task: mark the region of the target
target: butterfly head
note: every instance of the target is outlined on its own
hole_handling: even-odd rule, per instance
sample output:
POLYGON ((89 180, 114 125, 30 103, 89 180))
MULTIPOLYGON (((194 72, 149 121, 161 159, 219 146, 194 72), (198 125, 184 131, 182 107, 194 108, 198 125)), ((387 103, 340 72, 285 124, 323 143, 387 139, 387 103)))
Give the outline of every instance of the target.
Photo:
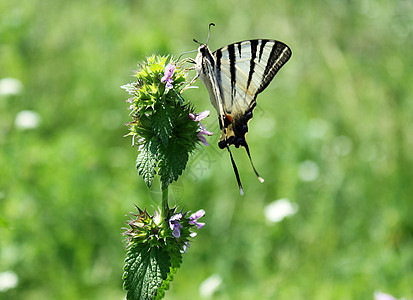
POLYGON ((206 44, 201 44, 198 48, 198 52, 201 56, 206 57, 212 54, 211 53, 211 52, 206 44))
POLYGON ((209 61, 213 61, 213 58, 212 53, 208 47, 206 43, 199 43, 197 59, 203 58, 204 59, 208 59, 209 61))

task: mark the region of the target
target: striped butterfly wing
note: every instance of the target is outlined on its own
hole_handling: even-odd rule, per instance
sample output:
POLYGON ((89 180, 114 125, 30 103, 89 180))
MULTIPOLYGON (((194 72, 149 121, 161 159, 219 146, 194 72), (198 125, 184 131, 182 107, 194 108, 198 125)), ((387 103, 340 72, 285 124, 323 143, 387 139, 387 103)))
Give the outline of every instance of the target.
POLYGON ((200 45, 195 68, 199 77, 203 82, 208 90, 211 102, 218 113, 220 127, 222 131, 219 143, 220 148, 228 148, 232 164, 241 194, 243 196, 243 190, 238 171, 229 146, 234 145, 235 147, 244 146, 249 157, 254 171, 260 181, 264 181, 259 175, 253 164, 245 136, 248 131, 248 122, 252 117, 253 109, 255 108, 257 95, 265 89, 278 71, 288 60, 291 56, 291 49, 280 41, 259 39, 244 41, 228 45, 211 53, 205 43, 200 45))
POLYGON ((215 75, 220 92, 220 97, 224 111, 224 133, 221 137, 219 146, 223 149, 227 145, 243 146, 247 147, 245 136, 248 130, 247 122, 252 118, 253 109, 255 108, 257 95, 265 89, 272 80, 280 68, 288 61, 291 56, 291 52, 290 48, 280 41, 259 39, 260 40, 249 40, 231 44, 217 50, 213 53, 215 60, 215 75))

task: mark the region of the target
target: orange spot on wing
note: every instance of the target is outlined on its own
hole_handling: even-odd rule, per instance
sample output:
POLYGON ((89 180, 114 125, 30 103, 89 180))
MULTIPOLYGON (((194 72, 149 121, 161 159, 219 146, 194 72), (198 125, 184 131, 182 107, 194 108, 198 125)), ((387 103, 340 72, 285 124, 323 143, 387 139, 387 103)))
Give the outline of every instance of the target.
POLYGON ((233 117, 230 115, 225 113, 226 118, 228 119, 231 124, 233 120, 233 117))

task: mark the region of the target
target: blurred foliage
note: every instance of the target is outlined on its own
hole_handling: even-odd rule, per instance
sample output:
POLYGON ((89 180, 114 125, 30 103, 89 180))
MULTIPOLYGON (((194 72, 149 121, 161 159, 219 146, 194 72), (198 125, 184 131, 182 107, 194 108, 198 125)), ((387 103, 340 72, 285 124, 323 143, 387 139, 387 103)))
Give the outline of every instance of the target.
MULTIPOLYGON (((125 253, 121 228, 136 202, 140 207, 156 205, 160 197, 155 186, 149 192, 135 170, 136 149, 130 147, 130 139, 123 138, 129 121, 127 95, 119 86, 129 82, 137 62, 154 53, 179 55, 198 46, 191 39, 205 41, 209 22, 215 22, 209 45, 214 49, 239 40, 254 38, 273 38, 285 42, 293 51, 293 56, 264 93, 259 96, 254 119, 250 122, 248 139, 255 165, 267 182, 261 184, 256 180, 244 151, 234 151, 246 193, 240 198, 228 155, 215 146, 220 133, 214 114, 204 123, 216 133, 209 141, 213 145, 192 156, 190 167, 172 188, 175 201, 193 211, 204 207, 206 225, 185 257, 165 299, 198 299, 200 283, 213 274, 219 274, 224 280, 213 299, 372 299, 376 289, 411 300, 413 283, 413 64, 413 5, 411 1, 264 1, 160 1, 97 1, 8 0, 0 2, 0 78, 18 78, 23 84, 23 92, 16 95, 0 95, 0 272, 11 270, 19 276, 18 287, 0 293, 0 299, 123 299, 121 276, 125 253), (263 217, 264 206, 278 198, 288 198, 299 206, 298 214, 272 225, 263 217), (33 110, 41 116, 40 127, 21 131, 15 123, 16 114, 23 110, 33 110)), ((196 104, 198 111, 212 109, 205 87, 189 91, 185 96, 196 104)))

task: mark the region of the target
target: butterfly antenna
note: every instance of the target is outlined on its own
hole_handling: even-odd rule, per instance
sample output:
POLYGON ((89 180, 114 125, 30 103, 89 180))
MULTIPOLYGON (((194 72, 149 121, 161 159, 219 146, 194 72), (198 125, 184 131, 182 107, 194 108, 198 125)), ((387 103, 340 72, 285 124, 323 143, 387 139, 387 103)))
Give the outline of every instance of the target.
POLYGON ((230 155, 231 161, 236 177, 240 192, 241 196, 245 195, 244 194, 244 191, 241 182, 238 170, 234 160, 232 154, 228 145, 226 147, 228 150, 230 155))
POLYGON ((209 26, 207 39, 206 44, 208 44, 210 36, 211 26, 215 26, 215 24, 214 23, 210 23, 209 26))
POLYGON ((211 26, 215 26, 215 24, 214 23, 210 23, 209 26, 207 40, 205 44, 198 41, 199 40, 193 39, 194 42, 200 45, 207 45, 209 40, 210 34, 210 30, 211 26))
POLYGON ((247 153, 250 160, 251 165, 259 181, 262 183, 264 182, 264 180, 258 173, 253 163, 250 153, 249 148, 246 142, 244 143, 243 144, 244 148, 245 148, 247 153))
POLYGON ((180 59, 182 56, 190 53, 197 52, 197 50, 190 50, 192 51, 188 51, 183 53, 178 57, 177 61, 180 61, 180 59))

